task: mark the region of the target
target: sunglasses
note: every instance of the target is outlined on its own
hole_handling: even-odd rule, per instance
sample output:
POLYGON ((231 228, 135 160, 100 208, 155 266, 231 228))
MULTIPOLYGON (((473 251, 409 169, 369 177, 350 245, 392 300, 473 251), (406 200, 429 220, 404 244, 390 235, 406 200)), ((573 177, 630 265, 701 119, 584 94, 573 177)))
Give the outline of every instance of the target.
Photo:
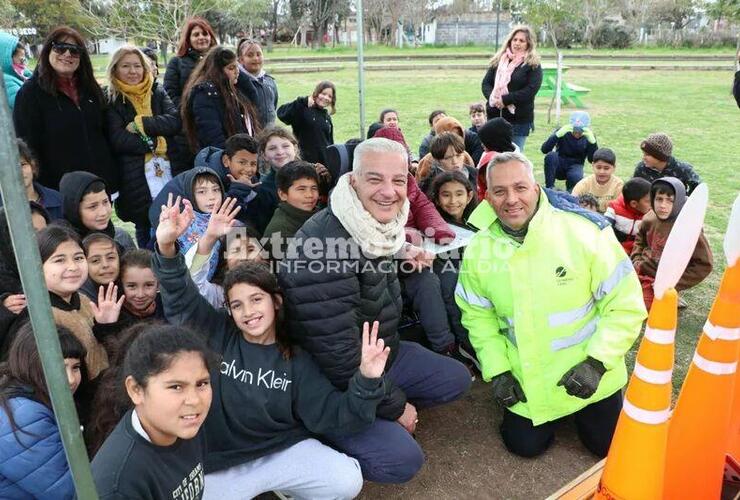
POLYGON ((79 57, 84 49, 84 48, 79 46, 75 44, 64 43, 60 42, 52 42, 52 49, 56 54, 61 55, 68 51, 71 57, 79 57))

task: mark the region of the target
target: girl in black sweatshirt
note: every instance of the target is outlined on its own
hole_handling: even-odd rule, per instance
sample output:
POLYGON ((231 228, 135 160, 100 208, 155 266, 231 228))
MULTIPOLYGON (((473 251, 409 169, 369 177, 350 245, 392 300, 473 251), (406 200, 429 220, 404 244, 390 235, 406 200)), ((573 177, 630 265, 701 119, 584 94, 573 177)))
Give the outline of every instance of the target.
MULTIPOLYGON (((206 336, 210 347, 223 357, 219 370, 213 377, 214 401, 205 426, 208 445, 206 464, 206 498, 253 497, 263 492, 277 490, 285 492, 296 498, 351 498, 358 494, 362 486, 361 472, 355 460, 312 439, 313 434, 358 432, 373 423, 377 405, 385 393, 382 375, 389 351, 377 337, 377 324, 365 325, 360 368, 351 380, 347 392, 340 392, 326 379, 310 356, 289 343, 282 327, 282 297, 275 278, 263 264, 247 262, 229 271, 224 282, 227 310, 215 310, 199 293, 190 277, 182 256, 177 251, 175 242, 192 220, 192 206, 185 200, 182 212, 179 201, 170 199, 162 211, 156 237, 158 248, 153 260, 153 268, 158 279, 166 317, 170 323, 187 325, 206 336)), ((223 225, 226 232, 233 224, 233 212, 223 225)))
POLYGON ((315 88, 311 96, 297 98, 292 102, 280 106, 277 111, 278 118, 286 124, 291 126, 300 146, 301 158, 306 161, 313 163, 327 164, 326 148, 334 143, 333 136, 333 124, 330 116, 335 113, 336 99, 336 86, 330 81, 321 81, 315 88))
POLYGON ((202 498, 204 489, 205 436, 201 428, 212 402, 212 391, 209 372, 217 366, 217 361, 198 335, 178 327, 159 325, 151 325, 134 340, 126 353, 118 389, 124 389, 134 408, 128 410, 97 453, 92 463, 92 472, 101 500, 126 498, 198 500, 202 498))

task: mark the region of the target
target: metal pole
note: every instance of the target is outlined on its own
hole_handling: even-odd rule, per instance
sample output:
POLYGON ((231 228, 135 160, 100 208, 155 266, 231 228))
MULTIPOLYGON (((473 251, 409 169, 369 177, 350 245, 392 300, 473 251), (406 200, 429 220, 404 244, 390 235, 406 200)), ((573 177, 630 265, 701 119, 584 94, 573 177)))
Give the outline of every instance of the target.
POLYGON ((559 128, 560 124, 561 106, 562 82, 562 62, 563 58, 562 53, 558 48, 557 50, 557 65, 556 88, 555 94, 556 114, 556 124, 559 128))
POLYGON ((363 5, 362 0, 357 0, 357 50, 358 72, 359 115, 359 130, 361 139, 365 139, 365 131, 364 127, 365 117, 365 105, 364 98, 365 94, 364 75, 364 33, 363 10, 363 5))
POLYGON ((497 4, 496 17, 496 25, 495 46, 495 52, 498 52, 499 46, 499 30, 500 16, 501 4, 501 0, 498 0, 497 4))
MULTIPOLYGON (((20 164, 12 120, 5 92, 0 92, 0 131, 0 166, 0 189, 6 210, 13 217, 7 217, 11 238, 36 342, 53 409, 78 498, 84 500, 98 500, 87 455, 80 431, 80 426, 73 400, 68 384, 56 327, 52 317, 49 294, 45 284, 39 252, 31 220, 30 208, 21 179, 20 164)), ((0 82, 4 82, 4 77, 0 74, 0 82)))

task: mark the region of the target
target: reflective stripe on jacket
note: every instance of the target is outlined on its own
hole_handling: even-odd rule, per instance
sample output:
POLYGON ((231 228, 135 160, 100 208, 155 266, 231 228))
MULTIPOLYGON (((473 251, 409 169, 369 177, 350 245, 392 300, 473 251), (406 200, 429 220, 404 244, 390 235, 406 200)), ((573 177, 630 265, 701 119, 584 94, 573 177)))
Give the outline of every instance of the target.
POLYGON ((537 425, 575 412, 588 405, 611 395, 625 385, 627 380, 624 356, 638 336, 646 314, 639 282, 630 261, 609 226, 603 230, 583 217, 552 207, 543 191, 540 195, 538 211, 531 222, 524 242, 519 244, 503 232, 490 205, 481 202, 468 221, 480 229, 466 249, 456 291, 456 300, 462 311, 462 319, 481 363, 484 381, 510 370, 522 385, 528 401, 509 408, 514 412, 530 419, 537 425), (602 362, 607 369, 595 394, 586 400, 570 396, 557 383, 566 371, 583 360, 589 355, 602 362))

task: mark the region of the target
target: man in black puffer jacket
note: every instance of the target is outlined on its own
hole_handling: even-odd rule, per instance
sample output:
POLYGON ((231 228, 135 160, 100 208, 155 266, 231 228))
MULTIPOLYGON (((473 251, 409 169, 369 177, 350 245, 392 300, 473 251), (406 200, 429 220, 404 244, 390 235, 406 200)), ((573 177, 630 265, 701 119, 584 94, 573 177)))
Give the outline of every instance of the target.
POLYGON ((375 137, 362 143, 355 149, 353 171, 340 177, 330 197, 330 206, 309 219, 299 231, 287 254, 278 267, 279 280, 284 293, 288 329, 303 348, 312 354, 331 382, 340 389, 345 389, 351 376, 359 367, 361 331, 364 322, 379 322, 379 336, 391 349, 386 375, 386 396, 377 408, 377 419, 371 428, 356 435, 332 438, 332 445, 360 461, 364 479, 379 482, 398 483, 410 480, 423 464, 423 453, 411 435, 418 421, 415 406, 429 407, 458 399, 468 388, 471 381, 467 368, 453 359, 430 351, 416 344, 399 340, 397 326, 403 305, 394 257, 403 254, 400 264, 405 270, 431 264, 430 256, 420 249, 406 244, 404 226, 408 217, 409 204, 406 193, 408 179, 406 150, 399 143, 375 137))

